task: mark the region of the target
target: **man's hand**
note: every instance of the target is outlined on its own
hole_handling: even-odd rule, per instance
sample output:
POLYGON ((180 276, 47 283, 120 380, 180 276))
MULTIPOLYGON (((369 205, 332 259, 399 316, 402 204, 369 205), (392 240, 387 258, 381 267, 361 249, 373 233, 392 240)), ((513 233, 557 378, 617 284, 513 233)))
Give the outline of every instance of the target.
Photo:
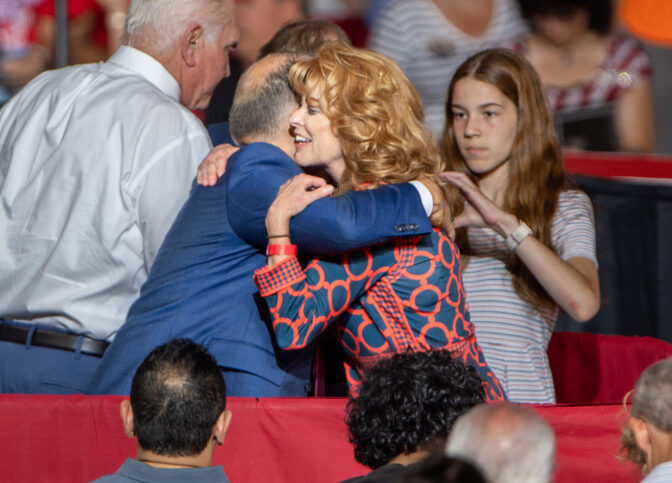
POLYGON ((453 222, 453 215, 448 201, 445 197, 443 189, 432 178, 425 177, 419 180, 429 189, 433 199, 433 209, 430 217, 430 221, 434 226, 441 227, 445 230, 451 240, 454 240, 455 236, 455 228, 453 222))
POLYGON ((221 144, 214 147, 200 165, 197 172, 197 183, 204 186, 214 186, 219 178, 224 174, 229 157, 239 150, 239 148, 230 144, 221 144))

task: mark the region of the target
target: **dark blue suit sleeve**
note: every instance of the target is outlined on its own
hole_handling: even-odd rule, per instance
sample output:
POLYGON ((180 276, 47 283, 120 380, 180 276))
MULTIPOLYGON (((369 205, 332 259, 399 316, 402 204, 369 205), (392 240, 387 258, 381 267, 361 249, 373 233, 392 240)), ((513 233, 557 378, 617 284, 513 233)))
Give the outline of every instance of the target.
MULTIPOLYGON (((386 186, 374 190, 352 191, 343 196, 318 200, 292 219, 290 226, 292 240, 304 252, 317 254, 343 251, 380 242, 394 236, 405 236, 429 233, 432 228, 421 202, 417 189, 408 183, 386 186)), ((270 145, 257 143, 248 146, 232 157, 222 181, 227 183, 227 215, 236 234, 250 244, 260 247, 266 246, 265 216, 281 185, 302 171, 293 161, 278 149, 270 145)))

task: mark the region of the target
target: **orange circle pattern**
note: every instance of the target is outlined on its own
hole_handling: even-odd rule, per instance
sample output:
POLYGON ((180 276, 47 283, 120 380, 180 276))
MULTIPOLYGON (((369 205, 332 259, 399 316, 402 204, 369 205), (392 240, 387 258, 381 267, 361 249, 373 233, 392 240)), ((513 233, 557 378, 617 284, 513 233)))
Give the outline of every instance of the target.
POLYGON ((465 363, 474 366, 483 379, 487 400, 503 400, 505 396, 497 378, 489 368, 474 336, 462 284, 459 250, 443 231, 435 229, 430 235, 400 238, 384 244, 352 251, 344 255, 311 260, 303 270, 295 258, 289 264, 279 264, 268 269, 269 276, 275 276, 261 292, 266 298, 273 320, 273 327, 279 346, 285 349, 299 349, 308 345, 333 322, 337 324, 337 335, 347 359, 346 376, 352 392, 356 392, 365 370, 384 357, 400 352, 447 349, 465 363))

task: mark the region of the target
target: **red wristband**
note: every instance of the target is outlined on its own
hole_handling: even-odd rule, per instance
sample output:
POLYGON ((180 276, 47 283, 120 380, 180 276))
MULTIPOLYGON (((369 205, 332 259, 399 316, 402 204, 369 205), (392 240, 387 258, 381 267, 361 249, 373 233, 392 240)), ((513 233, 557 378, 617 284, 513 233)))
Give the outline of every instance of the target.
POLYGON ((297 256, 297 245, 293 244, 269 244, 267 247, 266 256, 276 255, 280 255, 297 256))

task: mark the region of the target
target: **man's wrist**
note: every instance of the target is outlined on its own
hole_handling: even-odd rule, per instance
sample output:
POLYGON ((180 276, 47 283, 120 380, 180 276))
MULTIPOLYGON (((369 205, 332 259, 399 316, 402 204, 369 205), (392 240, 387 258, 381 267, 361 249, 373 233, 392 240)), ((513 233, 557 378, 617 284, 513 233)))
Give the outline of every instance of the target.
POLYGON ((434 206, 434 202, 433 197, 430 190, 420 181, 414 180, 409 183, 414 186, 418 192, 421 202, 426 213, 429 218, 433 210, 434 206))

